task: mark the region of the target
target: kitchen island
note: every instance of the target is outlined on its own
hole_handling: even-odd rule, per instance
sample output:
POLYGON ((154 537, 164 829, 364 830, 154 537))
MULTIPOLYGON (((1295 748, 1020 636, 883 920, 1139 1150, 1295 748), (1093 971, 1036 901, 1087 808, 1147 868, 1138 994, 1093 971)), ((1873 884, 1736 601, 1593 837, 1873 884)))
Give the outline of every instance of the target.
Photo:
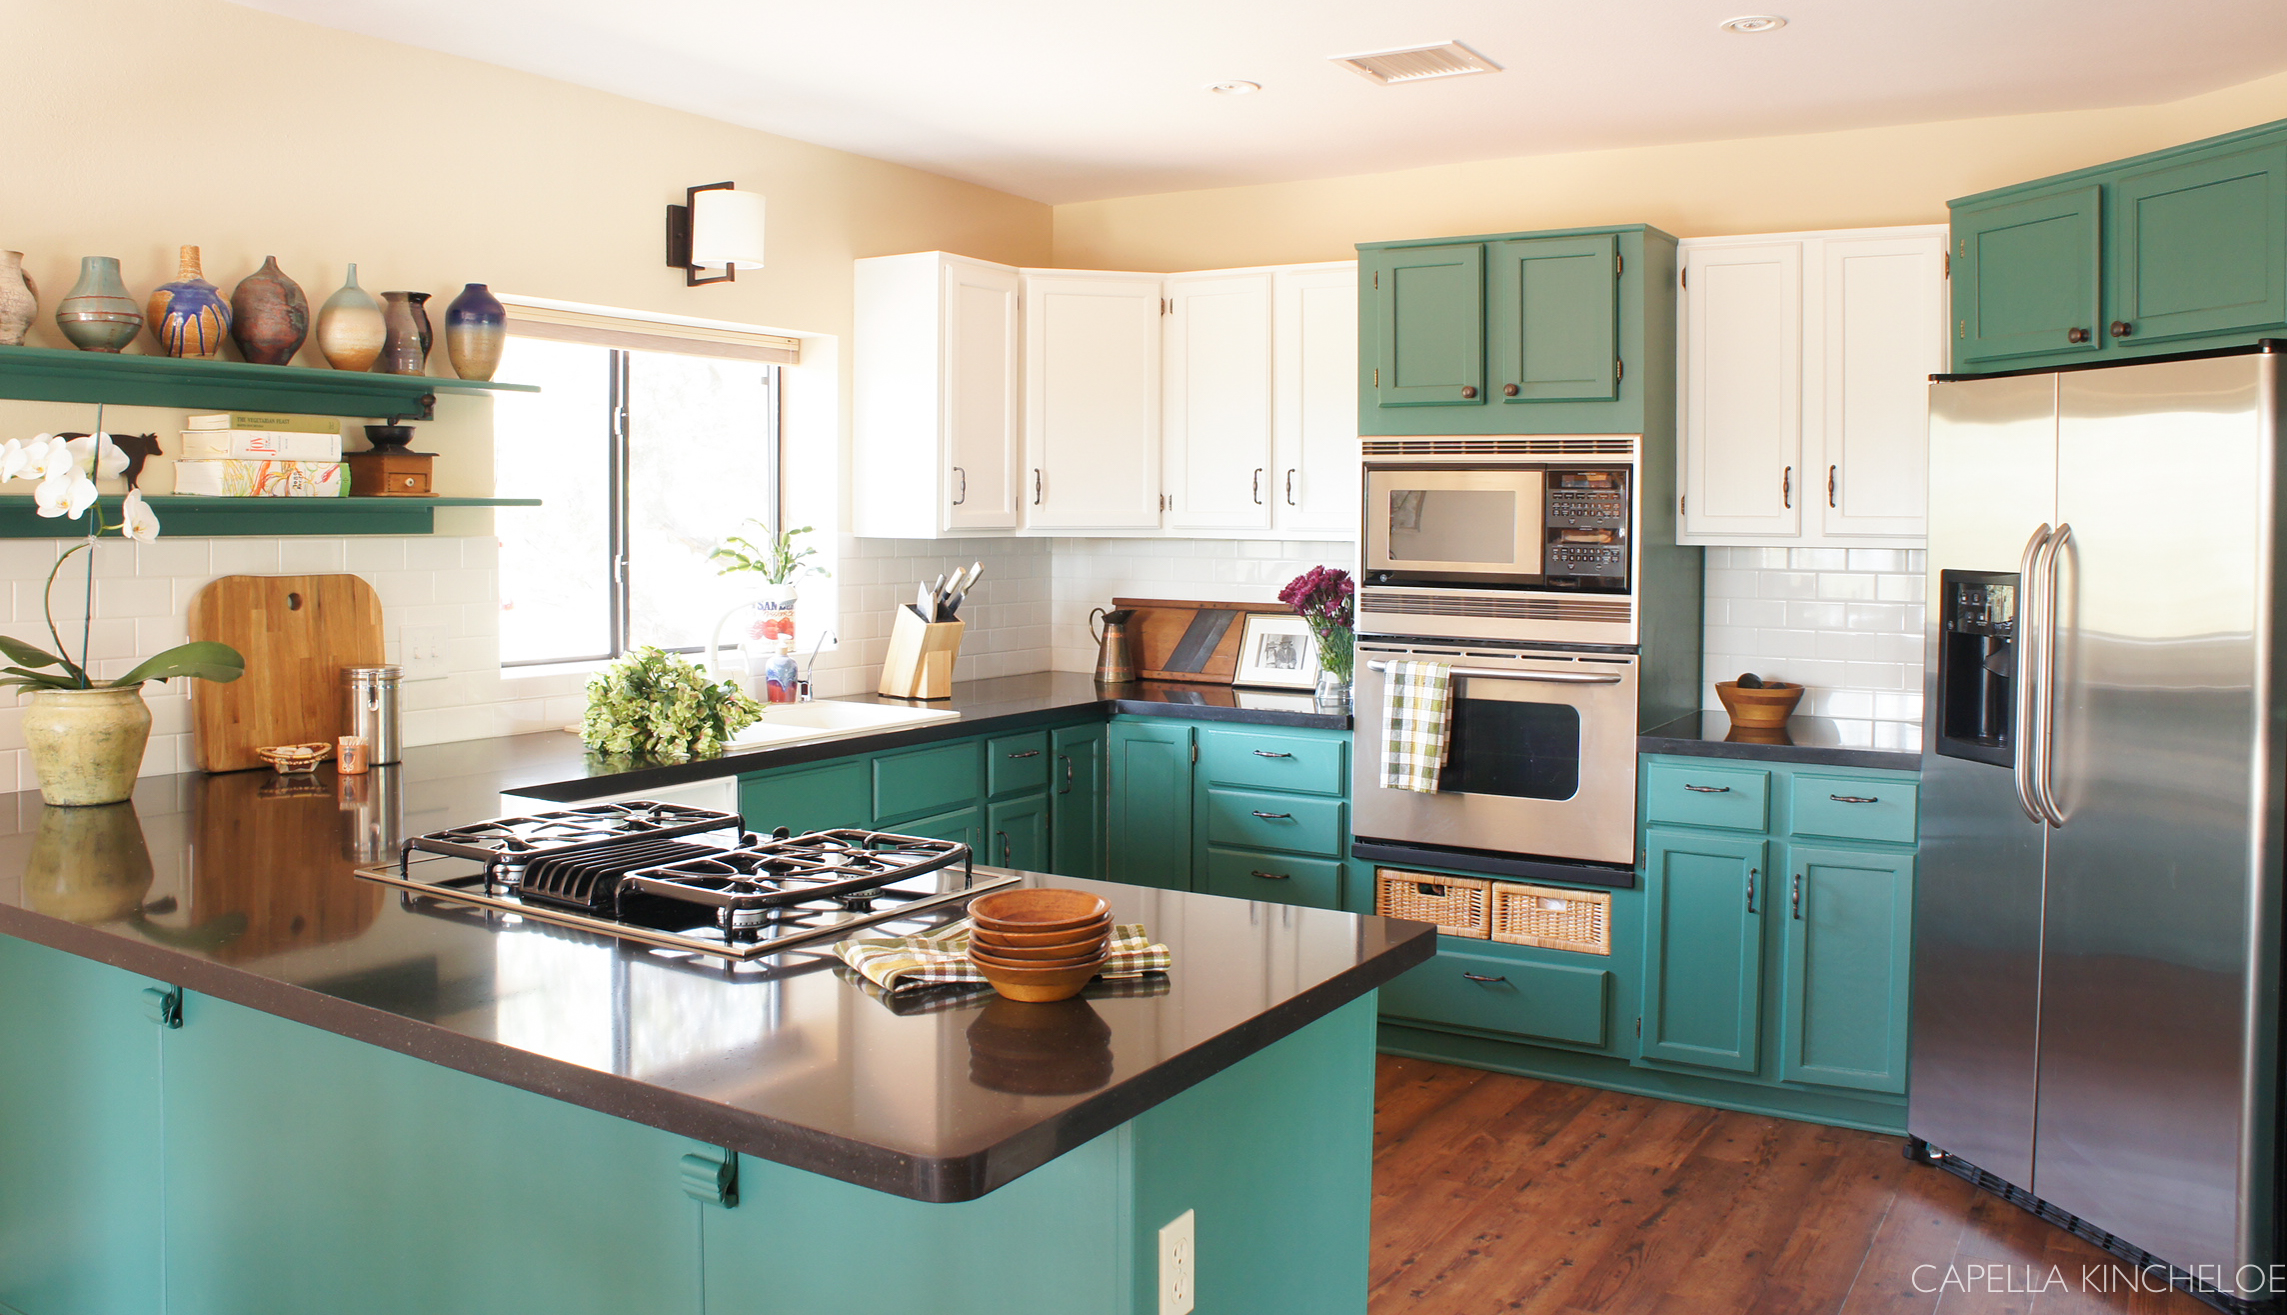
POLYGON ((884 1000, 818 946, 737 966, 424 903, 349 874, 372 840, 371 791, 386 783, 409 831, 492 816, 501 793, 574 780, 545 745, 483 742, 416 750, 391 775, 342 791, 329 773, 299 784, 262 774, 147 778, 130 807, 59 811, 26 794, 0 798, 0 1302, 21 1312, 586 1311, 1156 1311, 1162 1227, 1191 1213, 1199 1310, 1364 1310, 1375 988, 1432 953, 1430 928, 1349 914, 1087 882, 1174 950, 1173 971, 1053 1006, 1013 1006, 975 990, 884 1000))

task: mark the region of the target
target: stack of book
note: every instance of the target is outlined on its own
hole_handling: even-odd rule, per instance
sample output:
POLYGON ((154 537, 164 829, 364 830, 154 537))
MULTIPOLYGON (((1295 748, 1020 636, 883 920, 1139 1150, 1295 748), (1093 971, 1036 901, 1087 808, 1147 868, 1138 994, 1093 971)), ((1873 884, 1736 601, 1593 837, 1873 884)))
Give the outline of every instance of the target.
POLYGON ((265 413, 231 413, 189 416, 175 467, 176 494, 227 497, 341 497, 349 492, 338 418, 265 413))

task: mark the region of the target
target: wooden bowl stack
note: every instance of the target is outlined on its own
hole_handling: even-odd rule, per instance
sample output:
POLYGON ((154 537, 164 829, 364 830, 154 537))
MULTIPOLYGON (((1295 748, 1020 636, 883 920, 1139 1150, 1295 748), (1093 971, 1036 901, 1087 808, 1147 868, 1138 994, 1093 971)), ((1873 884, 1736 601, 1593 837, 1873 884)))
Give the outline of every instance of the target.
POLYGON ((1040 888, 998 891, 972 900, 969 911, 973 926, 969 958, 1000 995, 1012 1000, 1037 1003, 1064 1000, 1079 993, 1100 971, 1107 958, 1112 925, 1109 905, 1100 897, 1072 889, 1040 888))

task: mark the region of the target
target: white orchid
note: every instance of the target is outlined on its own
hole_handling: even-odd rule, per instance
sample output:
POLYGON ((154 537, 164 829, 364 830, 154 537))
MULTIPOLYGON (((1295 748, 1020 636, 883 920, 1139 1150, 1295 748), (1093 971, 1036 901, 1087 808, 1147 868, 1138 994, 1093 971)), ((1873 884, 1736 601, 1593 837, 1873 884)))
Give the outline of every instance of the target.
POLYGON ((116 444, 108 433, 93 433, 70 440, 63 445, 75 467, 88 462, 91 455, 97 453, 95 474, 97 478, 109 478, 124 474, 129 463, 128 455, 116 444))
POLYGON ((77 518, 96 502, 98 494, 94 481, 74 467, 68 467, 63 473, 43 479, 36 487, 34 493, 37 515, 48 518, 77 518))
POLYGON ((24 472, 30 463, 24 440, 10 439, 0 444, 0 483, 12 480, 24 472))
POLYGON ((75 470, 75 460, 67 441, 43 433, 31 440, 26 449, 29 465, 28 474, 48 481, 75 470))
POLYGON ((130 489, 122 502, 122 534, 138 542, 152 542, 159 536, 161 527, 158 519, 138 489, 130 489))

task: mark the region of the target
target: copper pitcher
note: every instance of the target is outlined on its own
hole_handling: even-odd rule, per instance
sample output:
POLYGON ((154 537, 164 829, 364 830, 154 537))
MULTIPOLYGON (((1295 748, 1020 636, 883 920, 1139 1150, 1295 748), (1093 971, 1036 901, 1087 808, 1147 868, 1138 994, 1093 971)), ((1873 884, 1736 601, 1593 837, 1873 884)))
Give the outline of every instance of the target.
POLYGON ((1127 627, 1135 619, 1135 609, 1110 610, 1098 608, 1089 613, 1090 634, 1099 642, 1099 657, 1094 678, 1101 683, 1126 683, 1135 681, 1137 677, 1133 638, 1127 627), (1101 633, 1096 629, 1099 616, 1103 619, 1101 633))

